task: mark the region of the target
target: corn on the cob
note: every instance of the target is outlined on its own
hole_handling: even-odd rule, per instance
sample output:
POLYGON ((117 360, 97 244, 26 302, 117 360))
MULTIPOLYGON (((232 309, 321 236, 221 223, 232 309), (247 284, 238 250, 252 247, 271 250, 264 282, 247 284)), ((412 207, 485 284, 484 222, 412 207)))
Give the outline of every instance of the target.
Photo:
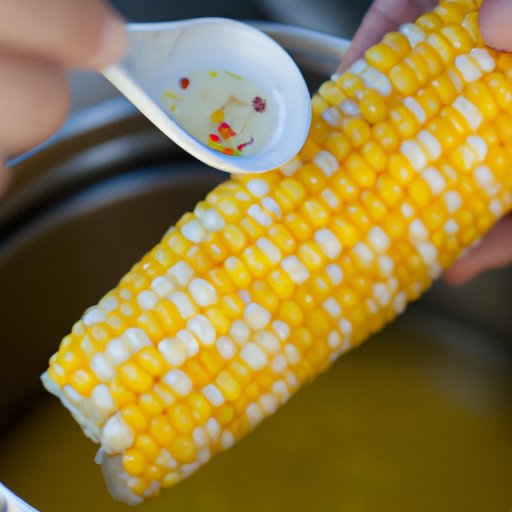
POLYGON ((101 445, 103 465, 112 495, 133 504, 187 477, 216 452, 227 449, 286 400, 298 387, 404 310, 406 303, 417 298, 440 273, 512 206, 512 56, 485 48, 477 27, 479 2, 473 0, 442 1, 435 10, 389 34, 346 72, 325 83, 312 99, 313 119, 309 138, 299 155, 282 168, 259 176, 235 176, 215 189, 189 213, 95 306, 89 309, 64 339, 43 377, 44 385, 66 404, 89 437, 101 445))

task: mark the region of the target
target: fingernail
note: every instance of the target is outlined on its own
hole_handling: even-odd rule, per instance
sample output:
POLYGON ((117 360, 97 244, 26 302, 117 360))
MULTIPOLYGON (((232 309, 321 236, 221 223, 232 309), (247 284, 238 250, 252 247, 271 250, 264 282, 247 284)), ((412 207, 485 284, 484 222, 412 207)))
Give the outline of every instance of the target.
POLYGON ((114 13, 109 13, 106 18, 102 32, 98 51, 90 61, 91 67, 100 70, 120 60, 123 55, 126 43, 126 37, 125 24, 124 20, 114 13))

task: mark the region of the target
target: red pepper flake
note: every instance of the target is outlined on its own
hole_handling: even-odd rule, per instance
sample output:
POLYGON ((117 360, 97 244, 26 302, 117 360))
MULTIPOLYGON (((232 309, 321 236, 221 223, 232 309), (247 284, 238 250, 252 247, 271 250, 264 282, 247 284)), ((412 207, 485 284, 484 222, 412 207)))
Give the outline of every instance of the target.
POLYGON ((261 113, 265 111, 266 107, 266 101, 262 98, 258 96, 253 98, 252 103, 253 108, 256 112, 261 113))
POLYGON ((241 151, 246 147, 254 142, 254 138, 252 137, 251 136, 250 140, 244 143, 242 143, 237 146, 237 150, 240 151, 241 151))
POLYGON ((187 89, 190 83, 190 81, 188 78, 184 77, 179 80, 180 87, 183 89, 187 89))
POLYGON ((221 135, 224 140, 226 140, 236 135, 236 133, 235 133, 227 122, 223 122, 219 125, 218 130, 219 134, 221 135))
POLYGON ((213 133, 209 134, 209 139, 214 142, 220 142, 220 137, 217 135, 213 133))
POLYGON ((232 148, 224 148, 224 151, 223 152, 228 155, 233 155, 233 153, 234 153, 232 148))

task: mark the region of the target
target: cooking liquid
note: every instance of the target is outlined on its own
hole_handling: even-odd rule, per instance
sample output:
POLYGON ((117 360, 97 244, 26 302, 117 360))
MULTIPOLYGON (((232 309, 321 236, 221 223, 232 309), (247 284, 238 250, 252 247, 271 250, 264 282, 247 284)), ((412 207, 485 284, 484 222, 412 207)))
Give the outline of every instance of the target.
MULTIPOLYGON (((217 512, 304 512, 309 511, 378 512, 480 512, 484 510, 507 511, 512 504, 512 383, 506 369, 487 365, 487 358, 466 349, 468 339, 461 339, 459 345, 436 341, 434 336, 394 326, 338 361, 330 371, 302 390, 285 406, 227 453, 217 456, 193 476, 135 509, 116 502, 107 494, 100 468, 93 461, 97 447, 84 436, 70 415, 55 398, 48 397, 24 418, 0 444, 0 480, 43 512, 217 512)), ((481 350, 489 340, 482 340, 481 350)))
POLYGON ((174 84, 162 94, 162 102, 165 108, 181 127, 198 140, 209 147, 225 154, 237 156, 247 156, 260 152, 270 141, 278 126, 278 107, 271 93, 263 85, 247 77, 228 70, 203 70, 195 71, 176 79, 174 84))

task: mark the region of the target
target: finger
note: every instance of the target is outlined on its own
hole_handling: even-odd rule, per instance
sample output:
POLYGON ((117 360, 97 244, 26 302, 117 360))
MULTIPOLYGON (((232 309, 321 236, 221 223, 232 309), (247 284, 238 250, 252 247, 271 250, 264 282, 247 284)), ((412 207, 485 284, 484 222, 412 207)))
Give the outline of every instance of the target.
POLYGON ((12 54, 0 53, 0 76, 9 78, 0 80, 0 151, 7 155, 13 155, 40 142, 57 130, 64 120, 67 114, 69 102, 69 95, 65 72, 61 65, 50 62, 12 54))
POLYGON ((484 271, 495 268, 503 267, 512 263, 512 215, 509 215, 497 223, 482 240, 480 244, 476 246, 465 255, 450 269, 446 272, 444 277, 450 284, 462 284, 484 271))
POLYGON ((337 72, 343 72, 354 62, 361 57, 368 48, 379 42, 386 33, 395 30, 403 23, 414 20, 418 16, 437 5, 437 1, 433 0, 417 0, 413 1, 403 0, 375 0, 365 16, 353 39, 353 40, 340 65, 337 72))
POLYGON ((510 29, 510 21, 512 18, 512 2, 509 0, 484 0, 480 10, 479 21, 481 34, 488 45, 497 49, 508 51, 512 51, 512 33, 510 29))
POLYGON ((124 23, 102 0, 15 0, 0 0, 0 46, 43 56, 49 60, 59 61, 68 66, 76 67, 100 69, 120 58, 124 47, 124 23))

